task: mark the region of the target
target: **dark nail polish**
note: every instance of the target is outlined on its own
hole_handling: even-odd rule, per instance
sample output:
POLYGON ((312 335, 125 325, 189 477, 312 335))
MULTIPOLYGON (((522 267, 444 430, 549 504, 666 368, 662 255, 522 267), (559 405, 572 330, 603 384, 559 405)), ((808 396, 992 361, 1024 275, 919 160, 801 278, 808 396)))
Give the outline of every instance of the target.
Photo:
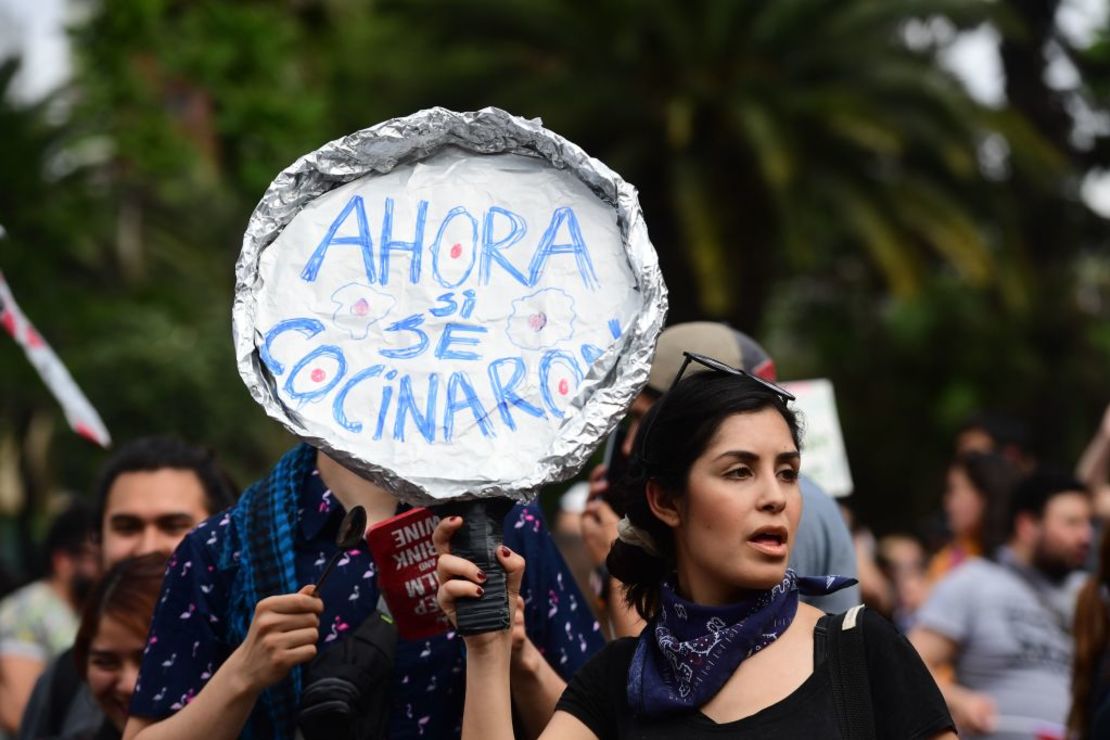
POLYGON ((507 558, 511 556, 513 552, 509 548, 505 546, 500 546, 500 553, 503 557, 507 558))
POLYGON ((478 586, 477 591, 477 596, 480 597, 484 594, 484 589, 478 586))
POLYGON ((483 582, 487 580, 487 576, 486 575, 483 571, 479 570, 476 575, 477 580, 481 582, 483 582))

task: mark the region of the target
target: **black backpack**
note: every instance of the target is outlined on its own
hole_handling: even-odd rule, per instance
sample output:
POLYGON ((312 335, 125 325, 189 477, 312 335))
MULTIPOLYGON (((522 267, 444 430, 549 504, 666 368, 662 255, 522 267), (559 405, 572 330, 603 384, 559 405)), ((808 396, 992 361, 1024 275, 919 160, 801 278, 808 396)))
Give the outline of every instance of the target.
POLYGON ((391 700, 391 691, 397 636, 397 630, 392 619, 376 609, 363 623, 336 644, 322 651, 310 664, 305 672, 298 722, 301 737, 307 740, 379 740, 386 737, 391 700))
POLYGON ((814 631, 815 666, 827 660, 832 691, 832 698, 841 735, 845 740, 875 740, 876 734, 866 660, 864 636, 860 615, 864 607, 859 605, 840 614, 822 616, 814 631))

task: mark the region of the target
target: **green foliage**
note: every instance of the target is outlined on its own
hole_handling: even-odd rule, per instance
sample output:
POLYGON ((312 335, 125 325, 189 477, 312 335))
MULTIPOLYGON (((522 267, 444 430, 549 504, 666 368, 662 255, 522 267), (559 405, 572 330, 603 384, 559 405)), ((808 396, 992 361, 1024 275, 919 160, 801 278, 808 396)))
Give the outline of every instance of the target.
POLYGON ((82 63, 78 81, 82 95, 77 117, 95 121, 115 140, 117 157, 129 168, 122 175, 164 197, 186 197, 194 189, 219 185, 252 203, 279 170, 319 140, 326 93, 306 80, 303 55, 306 31, 286 9, 268 2, 206 3, 147 1, 106 5, 75 37, 82 63))
POLYGON ((952 440, 961 423, 974 411, 992 408, 1029 421, 1037 454, 1049 463, 1071 465, 1085 442, 1107 400, 1104 371, 1110 359, 1110 345, 1099 343, 1098 325, 1071 308, 1065 308, 1070 325, 1091 327, 1091 336, 1061 332, 1055 316, 1037 313, 1016 316, 997 298, 950 275, 934 275, 913 300, 875 301, 859 272, 846 271, 835 277, 803 275, 779 285, 766 335, 767 345, 786 377, 830 377, 834 382, 856 489, 853 504, 870 524, 884 530, 910 528, 920 517, 937 508, 945 463, 952 453, 952 440))
MULTIPOLYGON (((1011 408, 1035 420, 1050 455, 1073 457, 1106 398, 1103 379, 1110 352, 1107 313, 1101 226, 1075 198, 1083 160, 1023 107, 984 108, 936 63, 933 48, 906 43, 907 24, 941 17, 960 29, 991 21, 1010 41, 1036 48, 1039 29, 1007 4, 957 0, 780 0, 768 2, 629 0, 419 0, 190 3, 173 0, 103 2, 74 33, 77 76, 65 94, 31 109, 0 103, 0 221, 9 231, 0 262, 20 300, 119 438, 169 430, 216 446, 244 480, 259 474, 290 439, 255 406, 236 376, 229 326, 234 261, 249 212, 277 171, 324 142, 386 118, 436 104, 462 110, 494 105, 544 121, 636 183, 672 294, 672 320, 720 317, 765 338, 786 377, 826 376, 834 380, 864 512, 886 521, 932 507, 951 434, 967 411, 984 405, 1011 408), (988 146, 1007 153, 1002 171, 984 174, 980 153, 988 146)), ((20 429, 29 414, 54 405, 18 352, 0 352, 0 428, 20 429)), ((84 489, 101 454, 59 431, 52 458, 56 482, 84 489)), ((1101 106, 1110 83, 1104 39, 1079 57, 1090 99, 1101 106)), ((1 91, 13 69, 0 71, 1 91)))
MULTIPOLYGON (((415 45, 411 35, 393 36, 390 56, 410 54, 401 73, 415 105, 440 101, 466 108, 494 102, 526 115, 542 115, 547 123, 605 158, 644 193, 656 241, 674 246, 671 257, 698 287, 690 296, 679 294, 678 312, 723 317, 748 326, 759 324, 773 282, 793 271, 820 268, 862 250, 891 293, 910 298, 938 263, 950 265, 970 284, 1002 290, 996 263, 1009 247, 996 228, 1009 217, 1003 191, 985 180, 978 165, 978 148, 988 135, 1015 142, 1015 162, 1049 180, 1063 173, 1064 159, 1010 112, 983 109, 925 52, 909 48, 901 32, 909 20, 947 14, 960 24, 1014 24, 997 6, 981 3, 788 0, 772 3, 634 3, 612 0, 584 4, 573 1, 452 3, 438 0, 385 3, 385 14, 396 25, 423 29, 415 45)), ((1011 284, 1006 296, 1022 301, 1029 286, 1011 284)))

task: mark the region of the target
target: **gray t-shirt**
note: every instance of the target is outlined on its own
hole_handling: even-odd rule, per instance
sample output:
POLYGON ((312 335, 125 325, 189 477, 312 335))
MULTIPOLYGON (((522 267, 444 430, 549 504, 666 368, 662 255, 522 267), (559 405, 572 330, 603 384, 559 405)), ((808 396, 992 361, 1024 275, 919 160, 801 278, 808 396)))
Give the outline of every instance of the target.
MULTIPOLYGON (((837 575, 857 578, 857 568, 855 551, 851 535, 835 501, 821 490, 815 482, 802 475, 800 481, 803 509, 796 540, 790 558, 789 565, 798 575, 805 576, 837 575)), ((860 603, 859 586, 852 586, 826 596, 814 597, 803 596, 801 600, 829 613, 843 612, 860 603)))
POLYGON ((73 656, 71 651, 67 651, 52 661, 38 678, 23 715, 17 740, 37 740, 48 738, 92 737, 104 721, 105 716, 93 697, 87 683, 83 681, 77 685, 76 693, 69 698, 69 705, 62 707, 51 707, 52 694, 59 671, 63 671, 67 666, 60 666, 58 662, 65 660, 72 664, 73 656), (61 729, 58 734, 47 734, 52 727, 61 729), (61 713, 61 725, 57 723, 58 718, 51 713, 61 713))
POLYGON ((1077 584, 1082 582, 1081 576, 1058 586, 1027 572, 1024 576, 1012 568, 976 557, 961 565, 939 582, 918 614, 917 625, 949 638, 959 645, 955 676, 958 684, 993 697, 998 713, 998 731, 990 737, 1000 740, 1026 739, 1037 736, 1064 737, 1064 725, 1070 704, 1072 640, 1064 628, 1071 623, 1077 584))

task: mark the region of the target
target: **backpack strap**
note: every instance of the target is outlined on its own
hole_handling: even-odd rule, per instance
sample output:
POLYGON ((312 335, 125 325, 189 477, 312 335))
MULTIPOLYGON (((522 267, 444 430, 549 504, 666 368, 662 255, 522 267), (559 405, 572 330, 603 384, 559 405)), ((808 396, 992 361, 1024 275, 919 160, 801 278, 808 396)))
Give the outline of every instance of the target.
POLYGON ((38 716, 43 718, 44 724, 37 731, 43 736, 62 736, 64 725, 68 712, 83 684, 76 662, 73 647, 69 647, 57 657, 50 672, 47 699, 38 716))
POLYGON ((814 657, 816 666, 823 659, 827 659, 833 701, 841 736, 847 740, 875 740, 874 718, 867 669, 863 630, 858 618, 864 605, 858 605, 839 615, 826 615, 820 619, 814 633, 814 657))
POLYGON ((819 620, 814 629, 814 651, 813 664, 815 669, 827 660, 827 640, 828 624, 831 618, 830 614, 824 614, 819 620))

